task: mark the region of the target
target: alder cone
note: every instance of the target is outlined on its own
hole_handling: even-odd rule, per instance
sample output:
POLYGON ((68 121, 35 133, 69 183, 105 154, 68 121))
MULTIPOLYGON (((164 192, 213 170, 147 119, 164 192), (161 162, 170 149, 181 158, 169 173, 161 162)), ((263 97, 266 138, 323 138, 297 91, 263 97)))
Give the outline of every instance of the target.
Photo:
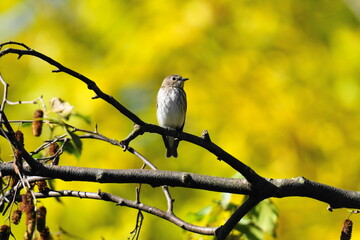
POLYGON ((33 135, 37 137, 41 135, 42 131, 42 127, 43 123, 42 119, 43 117, 43 111, 39 109, 37 109, 34 113, 34 117, 32 126, 33 134, 33 135))
POLYGON ((346 219, 344 222, 340 238, 340 240, 350 240, 351 238, 353 223, 350 219, 346 219))

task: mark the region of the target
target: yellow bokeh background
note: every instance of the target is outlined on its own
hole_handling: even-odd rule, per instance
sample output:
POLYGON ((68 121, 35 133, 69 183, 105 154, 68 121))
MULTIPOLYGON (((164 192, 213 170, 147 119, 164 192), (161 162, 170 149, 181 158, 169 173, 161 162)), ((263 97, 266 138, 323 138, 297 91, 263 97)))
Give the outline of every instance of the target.
MULTIPOLYGON (((205 129, 209 131, 212 141, 251 167, 262 176, 272 178, 288 178, 300 176, 345 189, 358 190, 360 147, 360 86, 359 82, 360 72, 360 10, 355 0, 313 1, 250 1, 246 0, 132 1, 7 0, 0 2, 0 42, 13 41, 22 42, 95 81, 102 90, 115 98, 146 122, 156 123, 155 102, 157 91, 163 78, 171 73, 191 78, 184 86, 188 97, 188 111, 184 131, 198 135, 205 129)), ((9 100, 33 100, 42 95, 46 103, 53 97, 59 97, 71 103, 75 111, 91 117, 92 124, 88 125, 79 119, 72 118, 69 122, 82 128, 93 130, 96 122, 100 133, 118 140, 125 138, 133 128, 133 123, 101 100, 90 100, 94 96, 83 83, 62 73, 51 73, 52 67, 34 57, 24 56, 19 61, 15 55, 0 57, 0 73, 10 85, 9 100)), ((136 211, 98 201, 63 198, 61 204, 52 199, 40 200, 48 209, 48 225, 54 234, 61 228, 84 239, 126 239, 135 225, 136 211)), ((344 219, 348 217, 347 210, 326 211, 327 205, 310 199, 294 198, 274 199, 280 214, 277 231, 278 239, 338 239, 344 219)), ((178 159, 164 159, 165 150, 160 135, 145 134, 130 142, 132 146, 155 164, 159 169, 191 172, 226 177, 232 177, 235 171, 204 150, 185 142, 180 143, 178 159)), ((68 154, 61 156, 61 165, 67 165, 116 169, 140 168, 142 164, 137 158, 109 144, 84 139, 83 154, 79 160, 68 154)), ((216 193, 176 188, 171 190, 175 200, 175 211, 181 218, 208 205, 220 196, 216 193)), ((184 239, 185 235, 182 229, 161 219, 146 214, 140 239, 184 239)), ((89 191, 103 190, 131 199, 135 199, 135 185, 97 184, 55 181, 56 188, 89 191)), ((161 190, 143 186, 141 196, 142 202, 165 208, 165 200, 161 190)), ((18 105, 5 108, 9 119, 31 119, 36 105, 18 105)), ((31 129, 13 125, 25 132, 25 145, 29 152, 37 148, 50 134, 46 130, 39 140, 31 136, 31 129)), ((1 139, 1 159, 11 160, 11 152, 7 143, 1 139)), ((360 236, 357 226, 360 217, 354 215, 354 240, 360 236)), ((24 228, 23 224, 12 228, 14 233, 20 239, 24 228)))

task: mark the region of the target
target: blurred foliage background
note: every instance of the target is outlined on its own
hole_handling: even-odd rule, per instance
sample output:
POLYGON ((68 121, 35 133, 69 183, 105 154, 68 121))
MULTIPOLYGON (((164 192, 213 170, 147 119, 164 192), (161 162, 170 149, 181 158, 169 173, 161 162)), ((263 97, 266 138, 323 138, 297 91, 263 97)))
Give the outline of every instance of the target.
MULTIPOLYGON (((185 87, 188 97, 188 112, 184 131, 199 135, 204 129, 208 130, 213 141, 247 164, 264 177, 285 178, 300 176, 345 189, 358 190, 360 166, 360 86, 359 82, 360 36, 360 7, 356 0, 251 1, 247 0, 131 1, 7 0, 0 2, 0 43, 11 40, 22 42, 94 80, 107 93, 113 96, 145 121, 156 124, 155 103, 157 91, 164 77, 175 73, 190 78, 185 87)), ((0 70, 4 78, 10 85, 10 100, 31 100, 43 94, 45 102, 55 96, 69 101, 77 112, 91 117, 91 126, 78 119, 70 119, 71 124, 92 130, 97 122, 99 131, 109 137, 121 140, 132 130, 132 123, 101 100, 91 100, 92 94, 83 83, 61 73, 51 73, 51 66, 31 57, 24 57, 19 60, 14 56, 1 57, 0 70)), ((48 225, 54 234, 61 228, 84 239, 126 239, 135 225, 136 211, 101 202, 66 198, 59 203, 52 199, 40 201, 48 208, 48 225)), ((347 210, 326 211, 327 205, 313 200, 297 198, 274 199, 280 214, 277 231, 278 239, 338 239, 344 219, 348 217, 347 210)), ((130 144, 151 160, 160 169, 191 172, 226 177, 234 176, 235 171, 202 149, 185 142, 180 143, 178 159, 164 159, 165 150, 160 136, 145 134, 130 144)), ((67 165, 120 169, 141 167, 141 162, 130 154, 101 142, 85 141, 81 160, 69 155, 62 156, 60 164, 67 165)), ((220 194, 184 189, 171 189, 175 202, 175 213, 182 218, 210 204, 220 194)), ((181 229, 161 219, 146 214, 141 239, 183 239, 188 237, 181 229)), ((107 185, 56 181, 56 189, 74 189, 88 191, 108 191, 131 199, 135 198, 135 185, 107 185)), ((143 187, 142 202, 165 207, 165 200, 159 188, 143 187)), ((36 106, 21 105, 6 108, 10 119, 31 119, 36 106)), ((18 126, 26 134, 25 145, 31 151, 50 135, 45 131, 40 140, 30 136, 31 129, 18 126)), ((11 151, 5 141, 1 140, 1 159, 10 160, 11 151)), ((359 216, 353 216, 354 226, 353 238, 359 238, 359 216)), ((13 228, 14 234, 20 238, 25 230, 23 225, 13 228)), ((71 239, 67 235, 60 239, 71 239)))

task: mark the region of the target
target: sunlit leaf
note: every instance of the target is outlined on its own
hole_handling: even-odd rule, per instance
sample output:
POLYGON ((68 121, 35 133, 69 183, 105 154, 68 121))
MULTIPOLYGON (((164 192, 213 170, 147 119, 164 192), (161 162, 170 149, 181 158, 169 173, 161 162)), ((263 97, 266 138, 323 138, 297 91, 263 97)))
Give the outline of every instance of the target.
POLYGON ((32 122, 25 122, 20 125, 23 127, 31 127, 32 126, 32 122))
POLYGON ((230 193, 221 193, 221 199, 220 203, 223 209, 226 209, 228 206, 230 202, 232 194, 230 193))
POLYGON ((276 207, 272 201, 268 199, 267 199, 258 204, 259 205, 254 208, 258 211, 258 218, 256 223, 263 231, 275 236, 275 231, 276 225, 278 218, 278 211, 276 207))
POLYGON ((275 231, 276 225, 278 218, 278 212, 276 207, 271 200, 267 199, 263 201, 262 201, 249 212, 244 219, 248 219, 256 226, 264 232, 265 232, 273 236, 275 236, 275 231))
POLYGON ((65 128, 71 139, 71 141, 68 141, 65 143, 64 150, 69 153, 74 155, 78 158, 80 158, 82 150, 82 142, 78 136, 69 129, 67 128, 69 127, 65 127, 65 128))
POLYGON ((214 207, 210 205, 210 206, 205 207, 198 211, 199 212, 193 213, 189 213, 188 215, 189 221, 202 221, 206 215, 207 216, 212 210, 213 208, 214 207))
POLYGON ((264 238, 264 233, 260 228, 253 224, 249 224, 245 225, 241 224, 237 224, 235 228, 235 229, 239 231, 244 235, 247 240, 263 240, 264 238))
POLYGON ((92 123, 91 122, 91 118, 90 117, 77 112, 76 112, 72 114, 72 116, 77 117, 81 119, 88 124, 92 123))

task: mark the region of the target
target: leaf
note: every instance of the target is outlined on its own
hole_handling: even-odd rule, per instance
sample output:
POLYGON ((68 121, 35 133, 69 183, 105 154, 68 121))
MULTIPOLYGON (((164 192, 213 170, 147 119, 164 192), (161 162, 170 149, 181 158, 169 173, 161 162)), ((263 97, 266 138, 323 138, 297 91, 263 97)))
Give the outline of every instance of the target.
MULTIPOLYGON (((49 186, 50 189, 55 190, 55 181, 54 179, 51 179, 47 180, 47 182, 49 186)), ((60 197, 55 197, 55 200, 60 203, 63 203, 60 197)))
POLYGON ((31 127, 32 126, 32 122, 25 122, 20 124, 22 125, 20 126, 25 127, 31 127))
POLYGON ((238 172, 237 172, 230 177, 232 178, 236 178, 243 179, 244 178, 243 175, 242 175, 238 172))
POLYGON ((195 213, 189 213, 188 216, 190 218, 190 222, 196 221, 198 222, 203 220, 205 216, 206 217, 209 213, 210 214, 213 209, 213 206, 209 205, 209 206, 203 208, 197 212, 195 213))
POLYGON ((276 207, 272 201, 268 199, 266 199, 260 203, 252 210, 248 213, 252 216, 250 218, 252 219, 253 223, 265 232, 275 237, 275 232, 276 224, 278 217, 278 211, 276 207))
POLYGON ((33 154, 32 157, 35 159, 43 157, 42 153, 35 153, 37 154, 33 154))
POLYGON ((251 224, 242 224, 240 223, 235 226, 235 229, 242 233, 244 236, 245 234, 246 239, 251 240, 263 240, 264 238, 264 232, 259 228, 255 225, 250 223, 251 224))
POLYGON ((228 206, 230 202, 232 195, 231 193, 221 193, 221 198, 220 205, 221 205, 223 209, 227 209, 228 206))
POLYGON ((76 156, 78 158, 80 158, 82 150, 82 142, 78 136, 73 132, 68 129, 68 127, 65 127, 65 128, 71 139, 71 141, 70 142, 66 142, 64 148, 65 151, 76 156))
POLYGON ((77 117, 81 119, 88 124, 91 124, 91 120, 89 116, 86 116, 82 114, 78 113, 76 113, 76 112, 72 114, 72 116, 77 117))

